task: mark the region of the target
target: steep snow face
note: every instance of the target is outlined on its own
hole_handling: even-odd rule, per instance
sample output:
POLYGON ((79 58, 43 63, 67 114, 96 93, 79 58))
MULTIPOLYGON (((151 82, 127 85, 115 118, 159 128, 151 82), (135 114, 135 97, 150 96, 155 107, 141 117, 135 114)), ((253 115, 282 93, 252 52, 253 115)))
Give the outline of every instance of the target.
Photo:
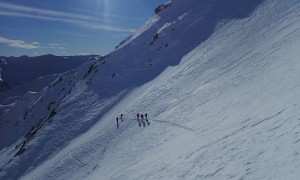
POLYGON ((27 114, 28 119, 34 126, 25 137, 2 149, 0 155, 0 177, 4 179, 184 179, 296 179, 300 176, 298 169, 300 165, 300 99, 300 82, 298 78, 300 74, 299 48, 300 42, 300 4, 297 0, 283 1, 251 1, 217 0, 213 1, 195 0, 177 0, 169 7, 163 10, 129 38, 115 51, 103 58, 85 65, 76 73, 63 75, 51 86, 38 95, 27 114), (136 118, 136 113, 148 113, 151 124, 145 127, 139 127, 136 118), (124 120, 116 130, 115 118, 123 112, 124 120))

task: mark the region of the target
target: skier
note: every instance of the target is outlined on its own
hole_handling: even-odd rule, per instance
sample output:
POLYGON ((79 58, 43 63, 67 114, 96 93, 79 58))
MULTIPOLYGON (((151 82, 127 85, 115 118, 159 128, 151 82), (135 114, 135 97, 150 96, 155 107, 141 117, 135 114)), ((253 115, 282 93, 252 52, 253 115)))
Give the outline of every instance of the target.
POLYGON ((141 116, 141 121, 143 125, 144 128, 145 126, 144 115, 142 113, 141 116))
POLYGON ((117 130, 119 127, 119 120, 118 122, 119 118, 117 116, 116 118, 117 126, 117 130))
POLYGON ((123 114, 120 115, 121 122, 123 122, 123 114))
POLYGON ((140 127, 141 127, 141 123, 139 119, 140 116, 138 112, 137 115, 137 119, 139 126, 140 127))
POLYGON ((145 115, 145 121, 147 122, 148 126, 150 125, 150 121, 149 123, 147 116, 148 116, 147 112, 145 115))

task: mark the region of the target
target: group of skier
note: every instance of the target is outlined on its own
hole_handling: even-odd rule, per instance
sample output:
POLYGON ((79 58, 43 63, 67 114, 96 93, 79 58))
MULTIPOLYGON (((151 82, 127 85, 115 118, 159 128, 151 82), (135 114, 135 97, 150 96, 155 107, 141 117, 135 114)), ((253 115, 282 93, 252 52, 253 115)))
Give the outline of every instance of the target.
POLYGON ((148 120, 148 116, 147 112, 144 116, 144 114, 141 114, 137 113, 137 120, 140 128, 143 123, 143 127, 147 126, 146 125, 146 123, 147 123, 149 127, 150 123, 148 120))
MULTIPOLYGON (((148 120, 148 116, 147 112, 146 114, 139 114, 138 112, 137 117, 137 121, 139 125, 140 128, 143 124, 143 128, 144 127, 146 126, 146 122, 149 127, 150 123, 148 120)), ((119 119, 122 123, 123 119, 123 114, 120 114, 122 115, 116 117, 117 129, 119 128, 119 119)))

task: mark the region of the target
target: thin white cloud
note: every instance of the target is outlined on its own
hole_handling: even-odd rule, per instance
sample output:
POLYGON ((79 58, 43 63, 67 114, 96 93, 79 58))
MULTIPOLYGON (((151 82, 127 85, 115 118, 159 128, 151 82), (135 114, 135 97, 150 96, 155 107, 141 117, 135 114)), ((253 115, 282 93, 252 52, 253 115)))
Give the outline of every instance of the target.
POLYGON ((87 11, 82 9, 76 8, 70 8, 70 10, 73 10, 77 12, 87 14, 87 13, 92 15, 95 16, 99 16, 112 18, 119 19, 134 21, 143 21, 144 19, 145 18, 137 17, 133 17, 135 18, 130 17, 122 16, 114 14, 105 13, 93 11, 87 11))
POLYGON ((121 32, 132 32, 135 30, 133 29, 120 27, 102 22, 98 21, 101 19, 98 17, 94 17, 83 15, 71 13, 62 12, 50 10, 41 9, 35 8, 16 5, 11 4, 2 2, 0 2, 0 15, 5 16, 10 16, 28 18, 40 19, 50 21, 56 21, 74 24, 79 25, 90 28, 97 29, 112 31, 121 32))
POLYGON ((109 31, 122 32, 126 32, 131 33, 135 31, 134 29, 129 29, 125 28, 115 27, 103 24, 101 25, 102 24, 86 23, 85 26, 88 27, 95 29, 107 30, 109 31))
POLYGON ((46 48, 55 49, 61 50, 65 50, 68 48, 66 47, 70 45, 67 44, 53 43, 48 43, 47 45, 49 46, 46 48))
POLYGON ((30 7, 16 5, 8 3, 0 2, 0 8, 3 9, 11 10, 19 12, 24 12, 32 14, 47 16, 58 17, 65 17, 73 19, 89 20, 93 18, 93 17, 82 15, 75 14, 71 13, 68 13, 56 11, 51 10, 41 9, 30 7))
POLYGON ((56 46, 58 47, 54 46, 51 46, 47 48, 53 49, 64 50, 68 49, 66 47, 56 46))
POLYGON ((47 45, 52 46, 68 46, 68 44, 64 44, 54 43, 50 43, 47 45))
POLYGON ((31 44, 39 46, 37 45, 41 45, 40 44, 39 42, 32 42, 31 44))
POLYGON ((6 44, 11 47, 19 48, 28 49, 34 49, 38 48, 38 46, 34 44, 29 44, 24 41, 20 40, 13 40, 5 38, 0 36, 0 43, 6 44))

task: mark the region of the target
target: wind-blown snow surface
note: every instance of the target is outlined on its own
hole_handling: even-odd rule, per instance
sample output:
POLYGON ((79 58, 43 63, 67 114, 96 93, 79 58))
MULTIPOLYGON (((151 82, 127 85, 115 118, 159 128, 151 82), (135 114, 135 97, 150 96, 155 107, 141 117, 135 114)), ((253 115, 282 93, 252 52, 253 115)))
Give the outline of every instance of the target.
POLYGON ((37 99, 31 105, 27 120, 39 123, 25 137, 21 138, 15 143, 2 149, 0 154, 1 170, 0 175, 1 179, 86 179, 298 179, 300 175, 300 83, 299 79, 300 73, 299 49, 300 45, 300 5, 297 0, 260 1, 246 0, 237 2, 232 0, 222 1, 177 0, 169 7, 153 18, 115 51, 100 60, 87 64, 74 76, 65 75, 39 96, 44 100, 37 99), (135 113, 148 113, 151 125, 139 128, 135 118, 135 113), (116 130, 115 117, 124 113, 124 121, 120 123, 120 128, 116 130), (155 40, 151 39, 159 31, 159 38, 155 40))

